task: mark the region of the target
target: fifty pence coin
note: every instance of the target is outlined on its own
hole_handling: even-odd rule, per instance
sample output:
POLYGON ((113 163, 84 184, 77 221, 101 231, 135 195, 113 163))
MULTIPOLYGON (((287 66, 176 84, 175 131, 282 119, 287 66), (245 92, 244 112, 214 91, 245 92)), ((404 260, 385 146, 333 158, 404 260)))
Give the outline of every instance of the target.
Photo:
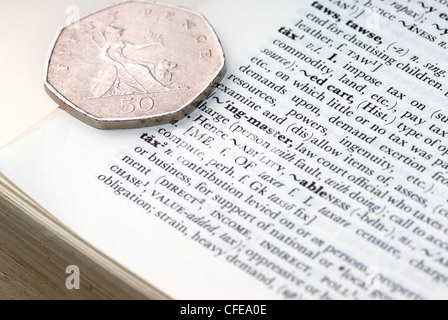
POLYGON ((182 118, 194 109, 214 88, 222 78, 225 72, 225 57, 219 40, 213 29, 203 16, 185 9, 160 3, 129 1, 110 7, 88 16, 62 29, 58 35, 49 57, 45 79, 45 86, 50 95, 68 112, 77 118, 94 127, 102 129, 121 129, 141 127, 165 123, 182 118))

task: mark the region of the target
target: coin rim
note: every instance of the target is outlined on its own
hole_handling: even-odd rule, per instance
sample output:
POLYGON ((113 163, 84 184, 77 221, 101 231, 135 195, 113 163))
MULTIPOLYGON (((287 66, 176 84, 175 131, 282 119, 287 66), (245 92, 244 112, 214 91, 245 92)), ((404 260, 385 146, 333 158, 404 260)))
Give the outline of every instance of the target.
POLYGON ((44 88, 48 95, 64 110, 76 118, 91 126, 96 128, 109 130, 139 128, 149 126, 164 124, 176 120, 180 120, 196 109, 197 105, 214 90, 216 86, 222 79, 226 72, 226 59, 222 44, 214 28, 204 15, 183 7, 156 1, 147 1, 131 0, 118 3, 93 12, 86 15, 68 25, 62 27, 58 30, 47 55, 44 73, 44 88), (211 30, 214 38, 217 41, 221 63, 216 74, 208 86, 207 86, 177 110, 161 115, 114 119, 106 118, 100 118, 89 113, 74 104, 56 89, 48 80, 50 64, 56 45, 63 31, 78 22, 102 12, 126 3, 137 3, 157 5, 184 11, 202 18, 211 30))

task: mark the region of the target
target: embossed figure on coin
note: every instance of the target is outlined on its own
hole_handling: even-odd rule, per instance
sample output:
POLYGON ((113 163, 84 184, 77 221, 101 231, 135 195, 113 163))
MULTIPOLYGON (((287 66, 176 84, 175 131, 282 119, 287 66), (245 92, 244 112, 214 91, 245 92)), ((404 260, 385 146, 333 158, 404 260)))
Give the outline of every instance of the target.
POLYGON ((164 60, 156 64, 150 62, 138 61, 128 58, 125 53, 125 49, 138 50, 145 49, 157 45, 162 45, 163 39, 161 35, 154 34, 148 30, 148 43, 137 45, 122 39, 124 29, 110 25, 100 32, 101 36, 99 40, 92 34, 87 35, 88 39, 100 50, 101 59, 105 61, 106 66, 100 66, 101 70, 97 76, 93 78, 93 82, 91 87, 92 93, 95 98, 115 96, 121 96, 141 94, 147 94, 153 92, 188 89, 188 87, 173 86, 172 82, 173 74, 173 69, 177 68, 177 64, 164 60))

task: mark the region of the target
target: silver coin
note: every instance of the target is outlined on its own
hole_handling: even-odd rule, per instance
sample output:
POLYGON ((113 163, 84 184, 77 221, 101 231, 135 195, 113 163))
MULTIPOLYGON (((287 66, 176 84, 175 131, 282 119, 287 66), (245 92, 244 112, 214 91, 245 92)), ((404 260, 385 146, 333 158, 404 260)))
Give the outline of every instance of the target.
POLYGON ((62 29, 59 33, 51 52, 46 70, 45 85, 48 93, 70 114, 92 126, 103 129, 120 129, 141 127, 165 123, 182 118, 194 109, 196 105, 208 95, 222 78, 225 72, 225 57, 219 39, 211 26, 203 16, 185 9, 165 4, 129 1, 105 9, 90 15, 62 29))

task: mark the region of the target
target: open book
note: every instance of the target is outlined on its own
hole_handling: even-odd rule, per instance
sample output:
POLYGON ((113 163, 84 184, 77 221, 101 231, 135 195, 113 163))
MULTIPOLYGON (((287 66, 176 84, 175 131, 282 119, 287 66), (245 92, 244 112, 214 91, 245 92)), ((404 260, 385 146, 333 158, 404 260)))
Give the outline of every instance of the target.
POLYGON ((71 294, 65 287, 65 267, 77 265, 82 283, 77 297, 114 297, 198 299, 448 299, 448 110, 447 55, 448 41, 448 6, 441 1, 308 0, 267 2, 251 1, 210 2, 203 9, 221 37, 228 58, 228 72, 215 91, 186 118, 166 125, 133 130, 99 131, 58 110, 31 132, 0 151, 2 209, 1 215, 0 251, 4 257, 21 257, 25 269, 0 271, 0 295, 7 296, 1 287, 15 271, 26 278, 31 271, 48 284, 31 283, 28 289, 45 286, 40 298, 71 294), (231 11, 240 19, 229 24, 231 11), (223 5, 234 9, 220 12, 223 5))

